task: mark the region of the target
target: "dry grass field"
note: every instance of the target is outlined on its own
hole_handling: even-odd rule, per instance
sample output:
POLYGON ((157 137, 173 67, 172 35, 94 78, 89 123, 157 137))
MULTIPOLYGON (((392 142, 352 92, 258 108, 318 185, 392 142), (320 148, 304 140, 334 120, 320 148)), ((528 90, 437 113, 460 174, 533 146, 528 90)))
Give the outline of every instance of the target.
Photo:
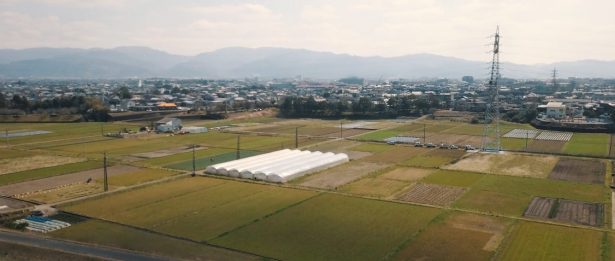
POLYGON ((546 178, 551 172, 558 161, 558 157, 554 156, 526 155, 510 153, 496 154, 477 154, 467 157, 453 164, 446 167, 445 169, 485 173, 492 174, 528 177, 546 178))
POLYGON ((291 181, 292 184, 296 184, 301 186, 328 189, 336 189, 344 185, 359 179, 365 176, 386 168, 390 165, 358 161, 351 161, 351 162, 326 170, 291 181))
POLYGON ((19 157, 7 159, 0 159, 0 175, 10 173, 23 171, 67 164, 84 161, 87 159, 60 156, 40 155, 34 155, 36 156, 23 157, 19 157))
POLYGON ((443 206, 449 206, 464 194, 465 189, 461 187, 419 183, 410 188, 407 192, 400 194, 398 197, 399 200, 412 202, 432 205, 443 206))
POLYGON ((568 158, 561 158, 555 166, 552 172, 550 173, 549 178, 554 179, 565 180, 577 182, 601 184, 604 183, 604 179, 606 167, 604 162, 597 160, 591 160, 568 158))

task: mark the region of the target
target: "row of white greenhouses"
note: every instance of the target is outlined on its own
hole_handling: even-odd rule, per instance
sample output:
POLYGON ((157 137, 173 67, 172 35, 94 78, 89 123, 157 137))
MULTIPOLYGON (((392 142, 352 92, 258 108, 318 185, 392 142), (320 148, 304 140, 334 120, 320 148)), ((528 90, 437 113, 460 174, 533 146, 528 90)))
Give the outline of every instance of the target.
POLYGON ((337 154, 332 152, 306 151, 285 149, 277 151, 214 165, 207 167, 206 173, 221 175, 281 183, 286 182, 295 178, 329 168, 349 161, 348 155, 341 153, 337 154))

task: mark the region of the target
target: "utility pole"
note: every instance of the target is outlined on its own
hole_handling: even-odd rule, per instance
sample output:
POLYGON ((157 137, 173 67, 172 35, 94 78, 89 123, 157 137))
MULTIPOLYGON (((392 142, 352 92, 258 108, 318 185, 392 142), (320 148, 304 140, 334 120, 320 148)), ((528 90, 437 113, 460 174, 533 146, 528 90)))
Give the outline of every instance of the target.
POLYGON ((611 151, 613 144, 613 134, 611 133, 609 137, 609 150, 608 154, 610 158, 611 156, 611 151))
POLYGON ((5 129, 5 137, 6 147, 9 148, 9 142, 8 129, 5 129))
POLYGON ((104 126, 102 122, 100 126, 101 126, 101 136, 104 137, 104 126))
POLYGON ((526 134, 525 145, 525 150, 527 153, 528 149, 528 143, 529 135, 529 131, 526 130, 526 134))
POLYGON ((554 92, 557 92, 558 91, 557 78, 557 70, 555 67, 552 72, 552 83, 554 92))
POLYGON ((196 174, 196 170, 195 157, 195 149, 196 145, 194 143, 192 146, 192 176, 193 178, 196 174))
POLYGON ((295 148, 298 148, 298 131, 299 127, 296 127, 295 132, 295 148))
POLYGON ((340 139, 343 139, 343 121, 340 121, 340 139))
POLYGON ((424 125, 423 132, 423 142, 425 145, 426 141, 426 124, 422 124, 424 125))
POLYGON ((240 159, 240 135, 238 135, 237 138, 236 153, 236 159, 240 159))
POLYGON ((104 191, 107 192, 108 190, 108 180, 107 163, 107 155, 105 151, 104 153, 103 163, 104 165, 104 177, 103 175, 104 191))

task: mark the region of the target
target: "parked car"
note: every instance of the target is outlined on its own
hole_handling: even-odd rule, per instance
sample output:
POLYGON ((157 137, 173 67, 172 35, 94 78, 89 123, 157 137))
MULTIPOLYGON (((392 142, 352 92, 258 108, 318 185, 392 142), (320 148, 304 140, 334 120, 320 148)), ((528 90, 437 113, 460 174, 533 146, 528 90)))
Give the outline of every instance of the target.
POLYGON ((459 146, 458 146, 454 144, 453 144, 449 146, 449 149, 459 149, 459 146))
POLYGON ((415 142, 414 147, 423 147, 423 144, 420 142, 415 142))
POLYGON ((470 145, 465 145, 464 147, 466 151, 469 150, 475 150, 476 148, 474 146, 470 145))
POLYGON ((395 145, 397 143, 394 141, 387 141, 387 144, 391 145, 395 145))
POLYGON ((448 149, 449 147, 447 144, 443 143, 442 142, 439 146, 440 149, 448 149))
POLYGON ((426 146, 424 147, 431 148, 435 148, 436 146, 432 143, 428 143, 424 145, 426 146))

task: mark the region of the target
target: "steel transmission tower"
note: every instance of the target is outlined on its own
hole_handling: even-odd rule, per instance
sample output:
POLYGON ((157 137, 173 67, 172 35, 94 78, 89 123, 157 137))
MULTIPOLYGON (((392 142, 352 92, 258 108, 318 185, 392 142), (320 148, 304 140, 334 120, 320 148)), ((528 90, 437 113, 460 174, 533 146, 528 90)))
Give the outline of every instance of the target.
POLYGON ((500 114, 499 110, 500 106, 499 101, 499 90, 498 81, 500 77, 499 69, 499 44, 500 36, 498 27, 495 34, 492 55, 492 60, 490 70, 490 75, 487 92, 488 94, 485 113, 485 118, 482 143, 482 147, 481 150, 485 152, 499 152, 501 149, 499 124, 500 114))

